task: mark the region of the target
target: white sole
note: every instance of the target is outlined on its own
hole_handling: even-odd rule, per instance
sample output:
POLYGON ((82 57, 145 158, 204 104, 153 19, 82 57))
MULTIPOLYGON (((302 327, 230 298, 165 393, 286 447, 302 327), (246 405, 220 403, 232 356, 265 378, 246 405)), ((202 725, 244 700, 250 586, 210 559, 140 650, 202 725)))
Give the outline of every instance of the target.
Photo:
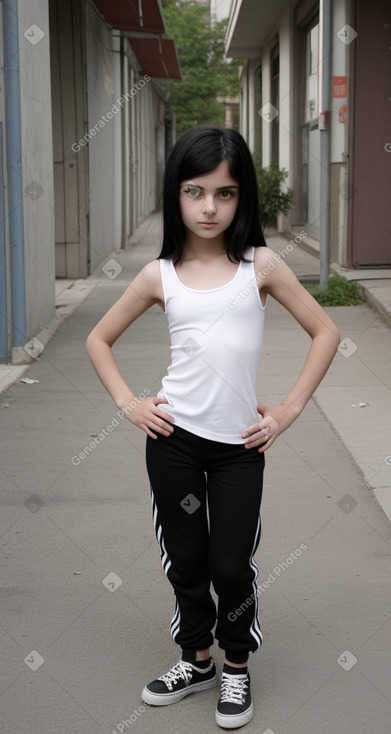
POLYGON ((177 702, 189 695, 193 693, 209 689, 218 685, 217 674, 214 678, 206 681, 191 685, 179 692, 163 694, 154 693, 146 687, 143 690, 141 696, 144 702, 150 705, 160 706, 169 705, 177 702))
POLYGON ((246 711, 241 714, 231 716, 227 715, 221 715, 216 709, 216 722, 219 726, 223 728, 230 729, 237 728, 243 726, 249 722, 253 717, 254 710, 252 702, 251 705, 246 711))

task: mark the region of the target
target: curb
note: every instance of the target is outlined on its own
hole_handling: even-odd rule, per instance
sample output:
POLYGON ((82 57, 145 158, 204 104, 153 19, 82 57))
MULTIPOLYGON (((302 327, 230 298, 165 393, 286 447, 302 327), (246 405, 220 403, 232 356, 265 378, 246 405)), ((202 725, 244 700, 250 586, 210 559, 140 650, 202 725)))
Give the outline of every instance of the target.
MULTIPOLYGON (((99 281, 91 276, 87 278, 74 281, 66 290, 61 292, 55 300, 56 310, 56 314, 47 325, 33 337, 27 341, 37 340, 45 348, 64 321, 68 318, 87 297, 95 287, 99 281), (62 303, 65 294, 71 296, 68 302, 62 303)), ((13 383, 19 380, 22 376, 35 361, 40 361, 40 356, 30 358, 26 364, 20 365, 9 364, 0 365, 0 395, 6 391, 13 383)))
POLYGON ((384 305, 374 294, 371 289, 366 286, 364 281, 356 281, 357 287, 361 296, 364 300, 378 315, 390 328, 391 326, 391 314, 389 310, 384 305))
MULTIPOLYGON (((134 251, 142 242, 144 236, 150 228, 154 229, 160 225, 160 219, 159 212, 152 212, 139 226, 128 240, 125 249, 115 249, 108 255, 104 259, 93 272, 84 279, 79 279, 71 282, 69 286, 58 294, 55 299, 56 314, 50 322, 42 328, 40 332, 28 340, 29 343, 34 339, 38 340, 44 348, 47 345, 63 322, 76 310, 98 284, 102 282, 99 277, 104 264, 112 259, 116 259, 120 255, 125 256, 134 251)), ((32 363, 40 359, 39 355, 35 357, 31 357, 23 364, 6 363, 0 365, 0 395, 6 391, 12 384, 20 379, 32 363)), ((110 279, 106 285, 110 285, 110 279)))

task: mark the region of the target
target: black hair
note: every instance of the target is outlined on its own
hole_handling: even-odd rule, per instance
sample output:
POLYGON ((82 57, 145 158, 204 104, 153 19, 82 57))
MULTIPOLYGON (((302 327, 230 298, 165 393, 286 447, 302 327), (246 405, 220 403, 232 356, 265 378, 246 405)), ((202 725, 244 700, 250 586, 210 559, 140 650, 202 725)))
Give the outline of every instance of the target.
POLYGON ((251 246, 267 246, 261 228, 256 174, 251 154, 245 140, 237 131, 212 125, 200 125, 189 130, 181 136, 174 146, 169 156, 165 170, 163 188, 163 243, 159 258, 172 258, 175 265, 182 261, 184 253, 185 229, 180 212, 179 197, 179 186, 185 180, 212 172, 224 159, 228 163, 230 174, 239 184, 239 202, 233 221, 225 232, 226 245, 228 258, 232 261, 246 261, 245 254, 246 249, 251 246))

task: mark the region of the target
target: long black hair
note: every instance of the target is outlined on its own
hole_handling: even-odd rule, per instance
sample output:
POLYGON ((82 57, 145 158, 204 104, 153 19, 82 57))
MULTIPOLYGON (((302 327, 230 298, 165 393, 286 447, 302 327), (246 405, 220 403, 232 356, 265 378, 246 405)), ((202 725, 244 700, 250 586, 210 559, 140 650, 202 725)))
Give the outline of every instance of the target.
POLYGON ((174 146, 168 159, 164 175, 163 194, 163 243, 159 258, 172 258, 174 264, 181 263, 184 253, 185 229, 180 212, 179 199, 179 186, 185 180, 206 174, 212 171, 225 159, 228 163, 230 174, 239 184, 239 202, 233 221, 225 232, 225 238, 228 258, 235 262, 245 261, 245 250, 251 246, 267 246, 261 228, 256 175, 251 154, 244 139, 237 131, 212 125, 199 125, 184 133, 174 146))

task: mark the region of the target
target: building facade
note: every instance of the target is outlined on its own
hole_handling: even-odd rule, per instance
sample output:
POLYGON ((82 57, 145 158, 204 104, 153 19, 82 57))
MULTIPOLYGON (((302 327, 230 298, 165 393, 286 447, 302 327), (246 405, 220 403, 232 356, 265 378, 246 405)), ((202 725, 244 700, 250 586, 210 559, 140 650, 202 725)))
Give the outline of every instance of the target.
POLYGON ((240 110, 240 129, 253 153, 259 153, 264 167, 275 165, 289 172, 287 183, 294 191, 294 201, 288 215, 280 218, 279 229, 291 233, 302 227, 315 241, 319 239, 321 211, 320 186, 322 167, 326 167, 329 177, 328 229, 330 260, 344 267, 379 267, 391 265, 391 208, 388 203, 391 186, 391 75, 390 59, 391 37, 391 5, 385 0, 331 0, 329 11, 330 35, 328 48, 322 49, 324 15, 319 0, 232 0, 226 44, 226 56, 246 59, 241 75, 240 110), (322 81, 328 59, 330 63, 329 103, 325 108, 322 97, 322 81), (327 161, 321 158, 321 136, 324 129, 329 131, 330 150, 327 161))
POLYGON ((24 347, 55 315, 55 278, 79 279, 88 276, 117 248, 126 248, 129 238, 146 217, 159 206, 165 161, 174 140, 174 124, 167 96, 167 80, 181 78, 174 42, 168 38, 159 0, 138 3, 114 2, 108 0, 4 0, 1 5, 0 142, 2 157, 1 175, 0 286, 0 361, 20 363, 30 359, 24 347), (20 131, 15 133, 19 107, 20 131))

